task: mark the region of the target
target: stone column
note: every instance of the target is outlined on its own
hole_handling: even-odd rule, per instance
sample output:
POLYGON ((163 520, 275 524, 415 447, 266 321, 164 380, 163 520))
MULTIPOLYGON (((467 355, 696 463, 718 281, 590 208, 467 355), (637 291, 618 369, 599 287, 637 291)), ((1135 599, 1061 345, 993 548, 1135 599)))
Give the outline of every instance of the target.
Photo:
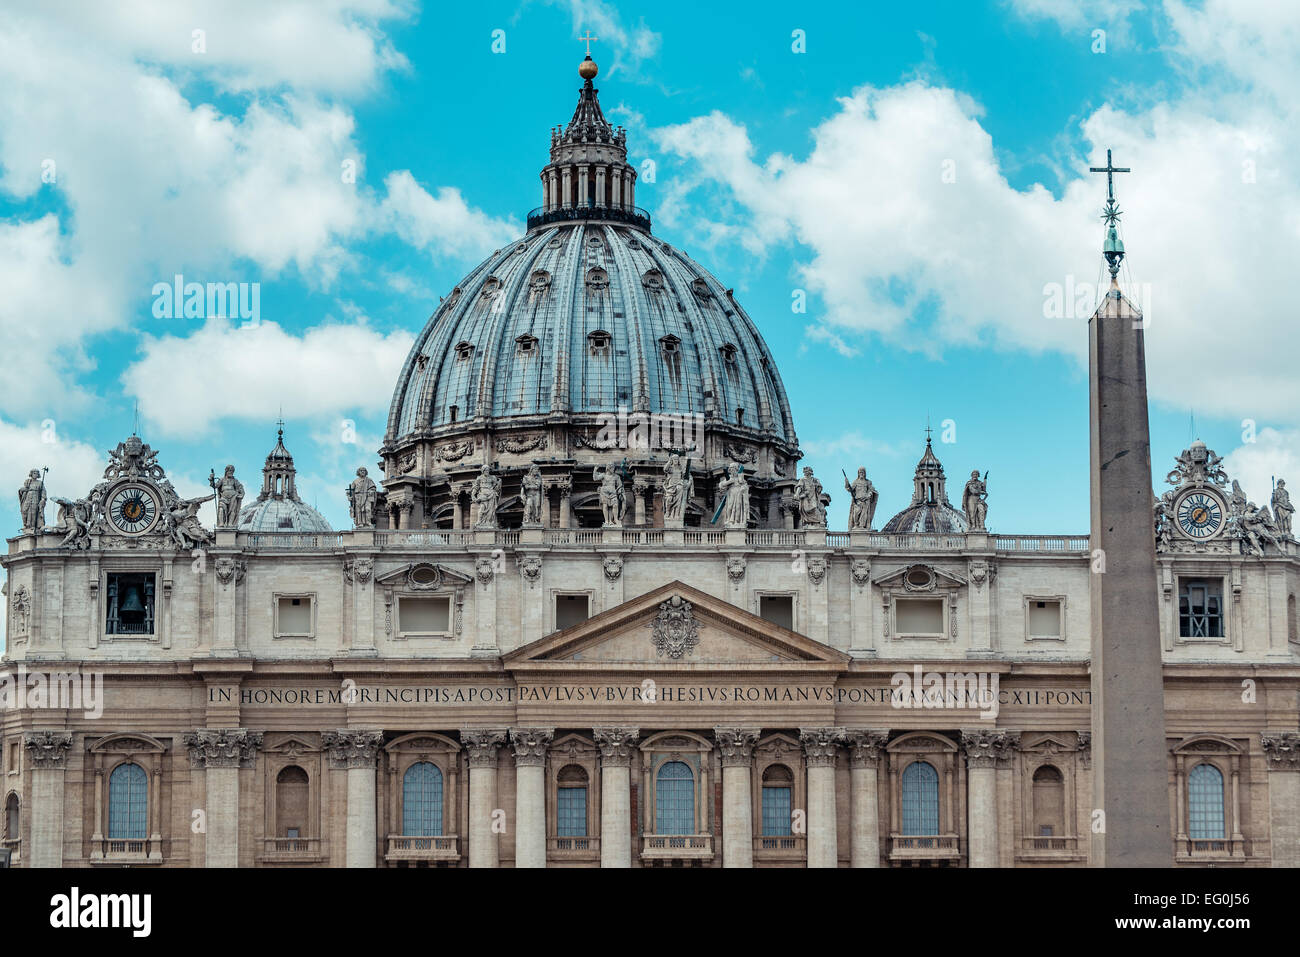
POLYGON ((594 739, 601 752, 601 867, 631 867, 632 853, 630 803, 630 765, 640 730, 632 728, 612 727, 593 729, 594 739))
POLYGON ((185 734, 184 741, 188 748, 191 769, 204 771, 206 828, 205 841, 205 867, 239 867, 240 797, 239 770, 253 767, 263 739, 263 733, 240 728, 229 729, 201 729, 185 734))
POLYGON ((612 205, 620 208, 624 205, 623 201, 622 168, 616 165, 612 169, 612 205))
MULTIPOLYGON (((850 655, 866 657, 875 655, 873 622, 875 606, 874 589, 871 583, 872 565, 869 557, 853 557, 850 562, 851 585, 850 590, 850 616, 851 622, 850 655)), ((866 534, 853 531, 853 535, 866 534)))
POLYGON ((715 736, 721 755, 723 791, 723 867, 753 867, 753 845, 754 841, 752 764, 753 748, 759 733, 757 729, 733 728, 714 728, 715 736))
POLYGON ((879 786, 878 769, 888 737, 888 730, 849 730, 846 734, 846 743, 850 750, 851 852, 851 866, 855 868, 874 868, 880 866, 879 786))
POLYGON ((577 170, 579 179, 578 184, 578 201, 577 205, 581 208, 588 206, 589 191, 588 166, 584 165, 580 165, 577 170))
POLYGON ((573 205, 571 198, 572 178, 572 168, 567 166, 562 169, 562 198, 561 207, 568 208, 573 205))
POLYGON ((571 508, 571 497, 572 487, 571 480, 556 484, 560 494, 559 514, 559 528, 570 528, 572 523, 571 508))
POLYGON ((967 760, 967 806, 968 862, 970 867, 997 867, 999 863, 998 811, 996 773, 999 764, 1005 764, 1019 741, 1018 732, 979 729, 961 731, 962 744, 967 760))
POLYGON ((595 172, 596 179, 595 184, 596 193, 595 200, 595 205, 602 207, 606 205, 605 200, 606 171, 605 166, 598 166, 595 172))
POLYGON ((546 802, 545 763, 548 746, 554 735, 554 729, 512 729, 510 735, 515 759, 516 775, 515 867, 541 868, 546 866, 547 832, 545 810, 546 802))
POLYGON ((1271 861, 1273 867, 1300 867, 1300 732, 1290 731, 1261 733, 1261 744, 1266 757, 1269 770, 1268 779, 1271 861))
POLYGON ((493 729, 475 729, 461 731, 461 740, 467 751, 469 767, 469 790, 468 823, 469 837, 468 854, 470 867, 497 867, 499 863, 497 840, 497 833, 493 827, 493 815, 497 809, 497 750, 507 739, 507 730, 493 729))
POLYGON ((24 850, 25 866, 39 868, 58 868, 63 866, 64 813, 64 779, 67 753, 72 744, 72 733, 65 731, 34 731, 23 734, 28 766, 32 768, 32 785, 30 814, 31 850, 24 850))
POLYGON ((343 729, 322 734, 322 743, 332 768, 347 771, 347 798, 345 846, 346 866, 350 868, 373 868, 377 866, 377 756, 383 741, 383 732, 375 730, 343 729))
POLYGON ((835 771, 838 744, 846 736, 843 728, 820 728, 816 729, 800 729, 800 739, 804 748, 807 766, 807 867, 838 867, 835 771))

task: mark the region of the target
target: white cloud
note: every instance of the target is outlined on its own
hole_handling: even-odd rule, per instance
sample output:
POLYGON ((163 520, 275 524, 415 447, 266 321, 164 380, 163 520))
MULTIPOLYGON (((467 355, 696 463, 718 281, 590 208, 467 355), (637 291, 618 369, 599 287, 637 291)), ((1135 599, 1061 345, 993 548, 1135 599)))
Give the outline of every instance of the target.
POLYGON ((67 424, 56 421, 20 424, 0 418, 0 447, 6 451, 0 458, 0 489, 6 493, 6 509, 13 508, 13 521, 4 524, 17 526, 17 502, 12 496, 26 479, 30 470, 49 468, 45 481, 49 503, 46 513, 46 524, 53 526, 57 513, 54 497, 70 499, 84 497, 94 485, 103 480, 103 473, 108 463, 107 451, 70 437, 66 432, 67 424))
POLYGON ((1274 479, 1286 480, 1293 496, 1300 487, 1300 430, 1290 429, 1281 430, 1268 427, 1259 430, 1253 442, 1243 444, 1224 456, 1224 466, 1230 479, 1237 479, 1249 499, 1262 506, 1270 505, 1274 479))
POLYGON ((363 325, 323 324, 296 336, 267 320, 246 329, 222 319, 212 319, 189 337, 164 336, 144 339, 141 358, 127 369, 122 378, 124 391, 139 398, 141 413, 154 433, 195 438, 226 418, 272 420, 281 410, 290 419, 342 419, 352 414, 373 414, 386 409, 393 384, 414 340, 405 330, 384 335, 363 325))
MULTIPOLYGON (((1064 320, 1045 317, 1045 286, 1102 282, 1099 212, 1105 183, 1086 167, 1103 164, 1107 146, 1132 173, 1117 178, 1130 271, 1128 291, 1148 306, 1147 354, 1152 398, 1204 413, 1295 421, 1300 386, 1291 349, 1295 296, 1289 282, 1300 232, 1300 138, 1295 106, 1252 84, 1268 71, 1252 58, 1288 58, 1281 69, 1300 63, 1300 30, 1295 45, 1258 37, 1268 22, 1258 15, 1234 31, 1184 15, 1204 33, 1223 28, 1239 52, 1224 53, 1215 65, 1242 69, 1237 79, 1255 94, 1221 101, 1210 87, 1135 113, 1105 105, 1081 122, 1088 155, 1068 157, 1059 196, 1038 185, 1020 189, 1009 185, 978 106, 959 92, 918 81, 888 88, 862 87, 839 101, 837 111, 812 130, 813 148, 806 157, 758 156, 744 126, 717 112, 655 132, 660 147, 688 161, 678 206, 722 220, 750 256, 793 241, 806 250, 793 281, 821 299, 811 335, 844 353, 870 337, 929 352, 982 339, 1011 349, 1064 351, 1084 363, 1087 312, 1064 320), (707 194, 710 202, 689 202, 692 190, 707 194)), ((1213 44, 1196 32, 1183 46, 1203 56, 1213 44)), ((1229 18, 1237 7, 1213 4, 1205 17, 1229 18)), ((1293 15, 1282 21, 1281 35, 1292 36, 1293 15)), ((699 230, 722 236, 707 222, 699 230)))
POLYGON ((661 47, 662 36, 647 26, 643 18, 639 18, 635 24, 625 23, 616 6, 604 0, 549 0, 555 5, 566 7, 569 11, 575 38, 590 32, 598 41, 592 49, 592 56, 601 66, 602 73, 607 76, 623 72, 628 79, 644 79, 642 72, 643 61, 655 57, 661 47))
POLYGON ((523 234, 525 228, 512 219, 504 220, 491 217, 471 208, 464 200, 458 189, 447 187, 439 189, 435 197, 417 183, 409 170, 391 172, 384 180, 387 193, 380 207, 380 214, 386 225, 405 242, 417 248, 459 256, 482 253, 500 247, 523 234))

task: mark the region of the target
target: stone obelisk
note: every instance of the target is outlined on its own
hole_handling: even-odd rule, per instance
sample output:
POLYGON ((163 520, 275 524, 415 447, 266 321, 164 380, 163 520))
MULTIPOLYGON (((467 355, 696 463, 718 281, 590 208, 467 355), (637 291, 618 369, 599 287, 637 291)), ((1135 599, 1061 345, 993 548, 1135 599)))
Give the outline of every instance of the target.
POLYGON ((1108 199, 1103 216, 1107 227, 1104 251, 1110 269, 1111 287, 1089 323, 1090 377, 1091 530, 1091 647, 1093 818, 1090 863, 1095 866, 1128 867, 1173 865, 1153 515, 1153 499, 1143 321, 1140 312, 1122 295, 1116 279, 1124 253, 1117 228, 1120 212, 1114 201, 1113 173, 1129 171, 1113 167, 1108 150, 1107 167, 1093 170, 1108 175, 1108 199))

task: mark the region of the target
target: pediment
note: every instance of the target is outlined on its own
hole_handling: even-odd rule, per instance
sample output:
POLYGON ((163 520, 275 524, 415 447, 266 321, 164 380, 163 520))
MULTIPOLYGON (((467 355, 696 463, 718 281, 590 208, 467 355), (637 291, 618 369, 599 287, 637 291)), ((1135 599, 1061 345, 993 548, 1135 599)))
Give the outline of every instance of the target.
POLYGON ((1065 736, 1061 736, 1050 734, 1044 734, 1027 743, 1022 743, 1021 750, 1025 752, 1038 752, 1053 754, 1076 751, 1078 748, 1075 743, 1067 740, 1065 736))
POLYGON ((891 588, 920 593, 932 592, 958 588, 967 585, 966 578, 945 571, 927 563, 913 563, 908 565, 901 566, 874 579, 874 584, 884 588, 891 588))
POLYGON ((746 667, 825 666, 841 671, 851 659, 843 652, 770 622, 754 614, 676 580, 571 627, 529 643, 503 656, 506 668, 564 664, 594 664, 678 667, 734 665, 746 667))
POLYGON ((473 582, 471 577, 449 566, 440 563, 412 562, 375 577, 376 584, 381 587, 398 588, 415 591, 429 591, 450 588, 463 588, 473 582))

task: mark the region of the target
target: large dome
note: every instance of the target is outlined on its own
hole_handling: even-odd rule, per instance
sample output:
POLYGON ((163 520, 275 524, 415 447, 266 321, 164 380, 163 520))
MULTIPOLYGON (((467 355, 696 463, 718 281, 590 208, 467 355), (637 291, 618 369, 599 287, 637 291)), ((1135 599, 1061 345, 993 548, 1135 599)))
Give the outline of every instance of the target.
POLYGON ((552 224, 533 229, 519 242, 492 255, 465 278, 421 332, 399 378, 390 413, 388 435, 395 438, 467 420, 544 414, 642 412, 704 415, 794 442, 789 405, 770 352, 756 328, 725 286, 684 253, 631 225, 590 221, 552 224))
POLYGON ((585 60, 577 106, 567 126, 550 131, 550 161, 541 171, 542 205, 528 214, 526 235, 484 260, 443 299, 418 336, 397 380, 382 448, 389 519, 404 527, 462 527, 485 520, 470 506, 474 478, 484 468, 499 477, 503 490, 488 524, 521 522, 520 493, 525 472, 539 468, 545 490, 544 522, 554 528, 603 522, 594 469, 616 467, 633 501, 622 521, 643 526, 662 524, 663 471, 671 454, 680 452, 697 485, 684 513, 687 524, 708 523, 717 510, 717 484, 729 467, 742 467, 751 488, 751 522, 760 527, 784 527, 793 513, 789 495, 799 449, 788 401, 772 353, 730 290, 684 252, 651 235, 650 215, 635 205, 636 169, 627 162, 626 133, 605 120, 594 85, 595 64, 585 60))

